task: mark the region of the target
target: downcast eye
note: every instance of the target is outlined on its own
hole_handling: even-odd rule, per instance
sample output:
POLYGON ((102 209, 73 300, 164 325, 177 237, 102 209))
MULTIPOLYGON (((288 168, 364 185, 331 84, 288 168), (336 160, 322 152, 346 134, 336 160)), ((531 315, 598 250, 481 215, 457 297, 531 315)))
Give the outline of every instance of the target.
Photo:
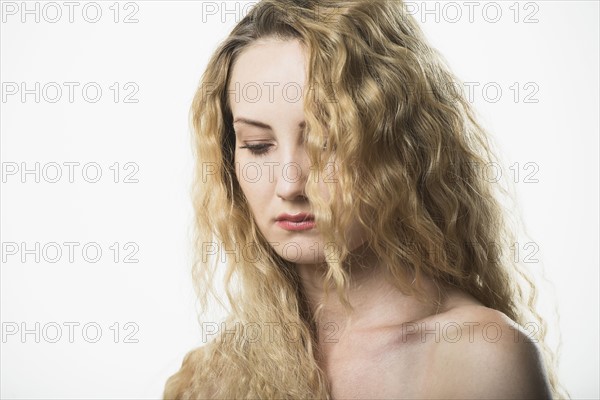
POLYGON ((257 155, 259 156, 268 153, 269 149, 272 145, 273 144, 258 144, 254 145, 250 145, 240 146, 241 149, 248 149, 253 155, 257 155))

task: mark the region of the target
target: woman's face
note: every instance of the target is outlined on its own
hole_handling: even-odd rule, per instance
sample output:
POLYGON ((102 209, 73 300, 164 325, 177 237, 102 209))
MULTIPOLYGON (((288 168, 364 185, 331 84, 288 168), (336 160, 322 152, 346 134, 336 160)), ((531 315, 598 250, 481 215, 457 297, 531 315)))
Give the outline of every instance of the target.
MULTIPOLYGON (((236 138, 235 143, 235 163, 236 177, 246 197, 258 227, 277 253, 288 261, 302 264, 323 263, 325 243, 311 219, 310 205, 304 191, 307 177, 311 166, 302 141, 304 123, 303 100, 306 94, 305 81, 305 53, 298 40, 283 41, 270 39, 256 42, 240 54, 234 64, 229 85, 229 98, 236 138), (295 216, 301 213, 309 214, 306 221, 297 223, 285 215, 295 216)), ((363 243, 358 226, 354 224, 349 233, 351 250, 363 243)), ((324 197, 328 200, 328 193, 324 178, 331 178, 326 172, 332 173, 334 167, 319 175, 319 186, 324 197)))

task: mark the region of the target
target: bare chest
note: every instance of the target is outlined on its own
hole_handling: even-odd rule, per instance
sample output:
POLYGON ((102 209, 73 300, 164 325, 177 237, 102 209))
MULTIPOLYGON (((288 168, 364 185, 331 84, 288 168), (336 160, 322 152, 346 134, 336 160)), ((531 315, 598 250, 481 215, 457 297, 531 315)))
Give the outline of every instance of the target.
POLYGON ((342 342, 336 343, 329 347, 323 362, 323 366, 329 380, 333 399, 354 399, 375 398, 380 399, 425 398, 432 385, 431 378, 428 373, 431 368, 432 356, 432 344, 418 342, 396 343, 390 343, 384 337, 377 340, 371 340, 355 338, 342 342))

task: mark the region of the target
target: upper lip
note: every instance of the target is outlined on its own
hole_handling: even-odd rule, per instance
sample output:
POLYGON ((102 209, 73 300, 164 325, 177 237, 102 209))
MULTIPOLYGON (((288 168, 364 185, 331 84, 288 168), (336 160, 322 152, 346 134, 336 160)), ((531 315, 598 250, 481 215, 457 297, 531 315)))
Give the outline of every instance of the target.
POLYGON ((293 214, 282 213, 275 219, 278 221, 285 220, 295 222, 300 222, 305 221, 314 220, 314 216, 313 214, 305 213, 301 213, 293 214))

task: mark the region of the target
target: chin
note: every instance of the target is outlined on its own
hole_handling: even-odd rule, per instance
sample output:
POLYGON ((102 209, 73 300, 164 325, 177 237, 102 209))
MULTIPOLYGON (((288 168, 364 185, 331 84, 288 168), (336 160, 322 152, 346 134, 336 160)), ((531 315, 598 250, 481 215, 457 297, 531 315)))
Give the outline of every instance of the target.
POLYGON ((300 264, 316 264, 325 262, 325 256, 322 243, 315 240, 307 240, 281 241, 279 245, 275 247, 276 252, 284 259, 290 262, 300 264))
POLYGON ((308 265, 313 264, 317 265, 318 264, 324 264, 326 261, 324 254, 319 254, 315 255, 311 255, 298 258, 290 259, 288 260, 297 264, 304 264, 308 265))

